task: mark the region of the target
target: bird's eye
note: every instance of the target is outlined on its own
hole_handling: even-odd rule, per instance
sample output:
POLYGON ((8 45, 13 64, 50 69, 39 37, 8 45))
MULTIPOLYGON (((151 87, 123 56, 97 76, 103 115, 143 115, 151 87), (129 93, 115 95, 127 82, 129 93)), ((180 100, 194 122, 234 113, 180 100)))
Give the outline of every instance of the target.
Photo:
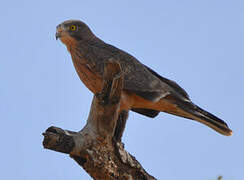
POLYGON ((74 25, 71 25, 70 28, 71 31, 74 31, 78 28, 74 25))

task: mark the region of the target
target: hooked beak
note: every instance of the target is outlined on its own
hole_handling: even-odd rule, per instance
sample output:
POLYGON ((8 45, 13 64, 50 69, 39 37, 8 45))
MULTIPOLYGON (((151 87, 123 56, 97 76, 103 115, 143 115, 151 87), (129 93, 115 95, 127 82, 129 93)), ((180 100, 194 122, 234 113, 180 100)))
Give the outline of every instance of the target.
POLYGON ((61 37, 63 29, 61 25, 58 25, 56 29, 56 35, 55 33, 56 40, 57 40, 61 37))

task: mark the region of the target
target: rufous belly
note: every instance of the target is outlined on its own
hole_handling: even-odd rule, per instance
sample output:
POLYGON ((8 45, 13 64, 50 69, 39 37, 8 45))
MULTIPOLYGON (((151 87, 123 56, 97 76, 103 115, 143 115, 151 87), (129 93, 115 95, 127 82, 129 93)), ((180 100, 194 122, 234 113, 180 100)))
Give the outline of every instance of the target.
MULTIPOLYGON (((155 102, 149 101, 131 92, 124 90, 123 90, 121 95, 120 106, 120 111, 125 110, 129 110, 132 108, 139 108, 152 109, 160 111, 169 112, 177 112, 177 107, 173 104, 166 101, 162 99, 157 102, 155 102)), ((102 80, 101 76, 97 73, 93 71, 91 67, 85 63, 78 63, 74 61, 73 60, 75 68, 81 80, 89 90, 93 92, 94 94, 99 93, 101 92, 102 88, 102 80)))

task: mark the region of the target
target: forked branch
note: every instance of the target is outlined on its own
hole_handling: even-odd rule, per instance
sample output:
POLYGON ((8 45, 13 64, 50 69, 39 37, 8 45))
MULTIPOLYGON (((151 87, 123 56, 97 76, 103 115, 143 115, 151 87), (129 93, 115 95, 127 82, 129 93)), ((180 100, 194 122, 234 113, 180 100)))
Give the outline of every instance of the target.
POLYGON ((74 132, 55 127, 48 128, 44 134, 43 132, 44 137, 43 144, 44 148, 68 154, 81 166, 82 166, 91 177, 97 180, 152 180, 156 179, 147 173, 136 159, 126 151, 125 151, 123 143, 120 141, 126 121, 127 116, 127 112, 124 111, 118 114, 120 98, 123 86, 123 75, 119 64, 111 60, 110 60, 105 64, 103 80, 104 80, 102 93, 94 95, 94 96, 86 126, 79 132, 74 132))

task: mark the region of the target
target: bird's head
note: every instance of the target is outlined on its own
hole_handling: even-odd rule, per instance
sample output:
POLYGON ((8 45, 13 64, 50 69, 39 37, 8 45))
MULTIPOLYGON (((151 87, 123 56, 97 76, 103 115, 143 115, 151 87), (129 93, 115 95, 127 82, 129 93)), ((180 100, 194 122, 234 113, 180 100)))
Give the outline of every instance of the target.
POLYGON ((88 26, 84 23, 82 21, 76 20, 67 20, 57 26, 56 31, 56 39, 60 39, 66 46, 72 45, 72 43, 76 43, 77 41, 88 40, 94 37, 95 37, 88 26))

